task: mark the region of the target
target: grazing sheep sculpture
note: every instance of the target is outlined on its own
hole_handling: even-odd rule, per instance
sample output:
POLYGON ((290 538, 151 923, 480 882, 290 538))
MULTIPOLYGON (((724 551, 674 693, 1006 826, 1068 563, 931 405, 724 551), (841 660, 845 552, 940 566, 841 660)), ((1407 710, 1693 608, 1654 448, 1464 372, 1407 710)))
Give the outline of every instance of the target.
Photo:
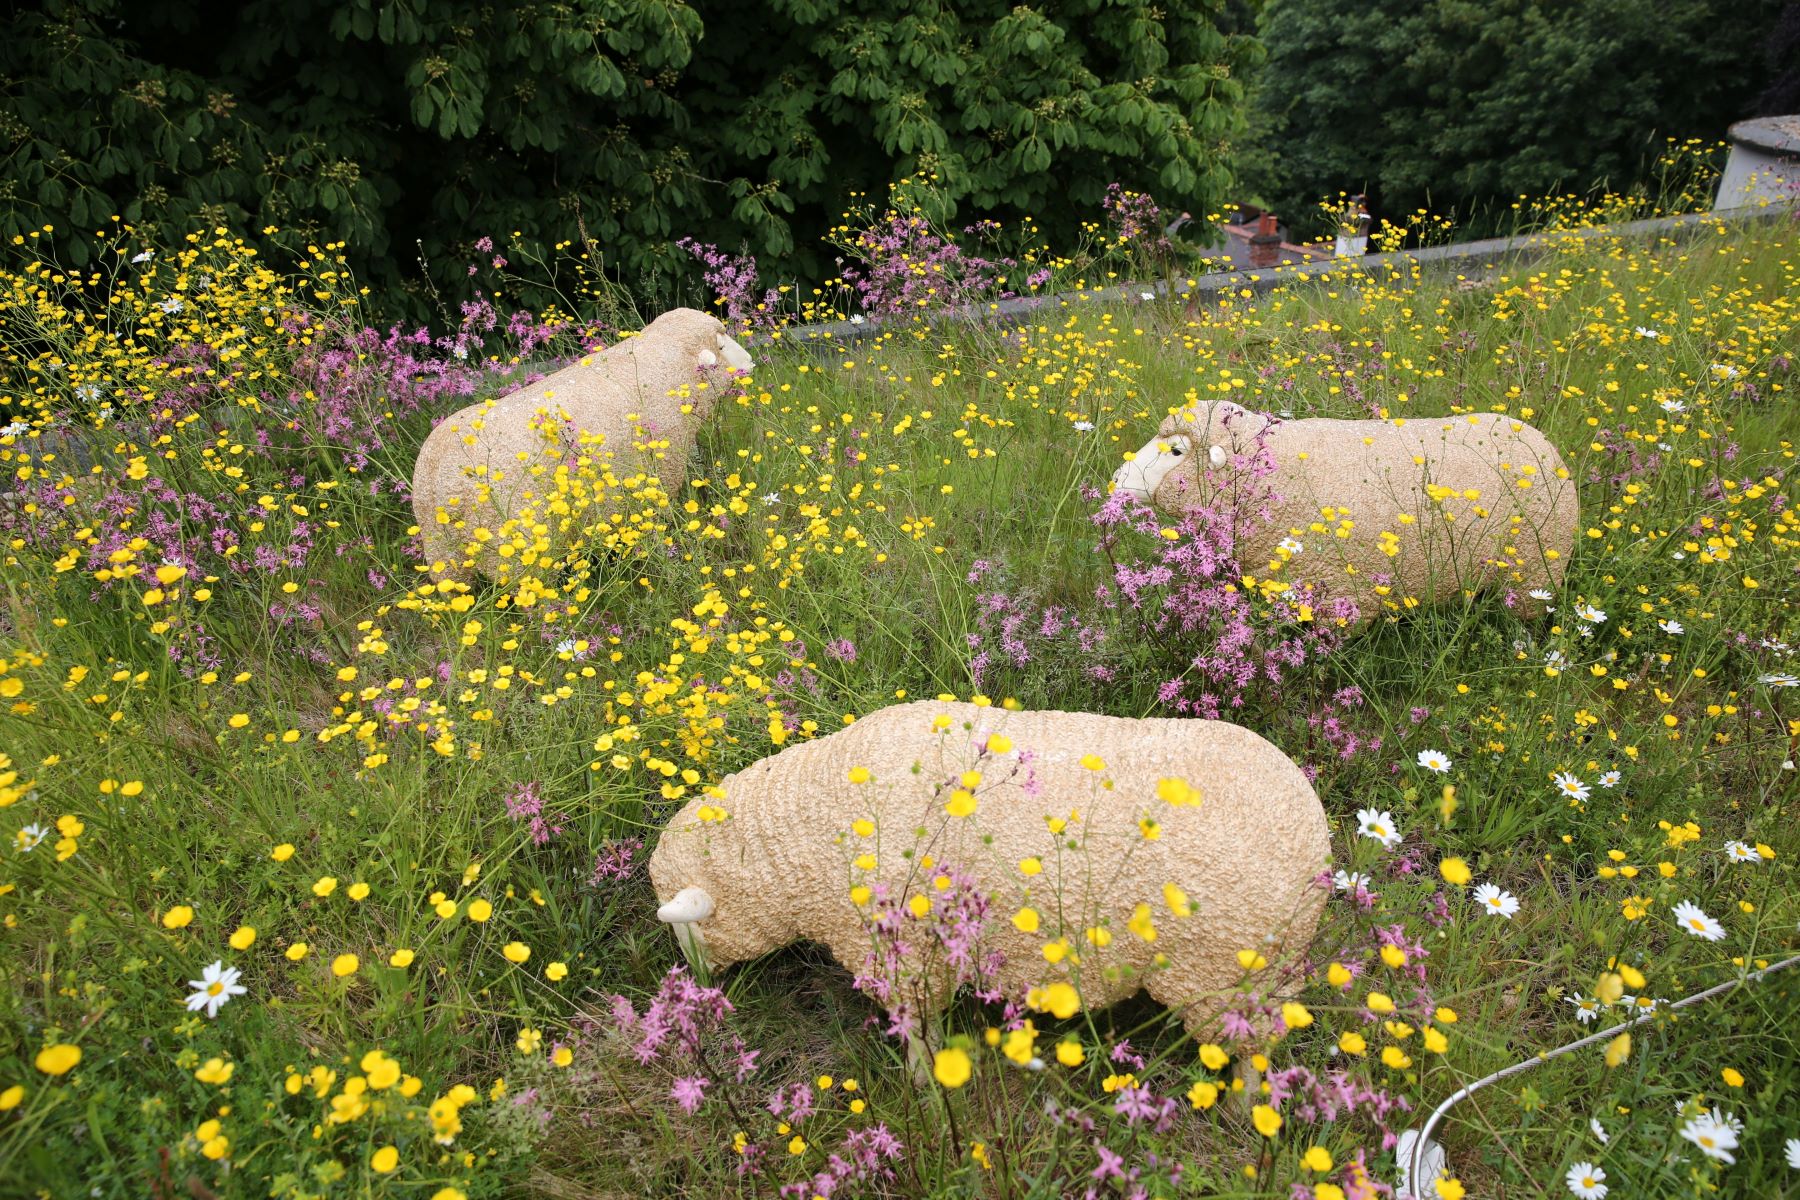
MULTIPOLYGON (((654 476, 664 494, 672 496, 685 480, 685 466, 697 430, 710 414, 718 392, 710 387, 693 388, 697 371, 721 365, 740 371, 752 370, 753 362, 714 316, 690 308, 665 312, 638 333, 510 394, 463 408, 441 421, 422 444, 412 477, 412 500, 427 562, 435 577, 467 581, 468 569, 491 567, 491 549, 522 531, 528 540, 541 541, 550 523, 569 524, 571 504, 558 502, 557 486, 567 487, 566 471, 608 457, 615 477, 654 476), (462 553, 471 541, 480 543, 473 559, 462 553)), ((578 520, 593 525, 611 514, 604 501, 597 510, 580 512, 578 520)))
POLYGON ((1303 773, 1279 749, 1246 728, 1199 719, 1135 719, 1051 711, 1016 713, 965 703, 922 701, 882 709, 829 736, 792 746, 725 779, 716 795, 690 801, 668 824, 649 862, 661 918, 719 968, 801 940, 820 942, 851 972, 871 972, 879 922, 898 929, 907 984, 877 998, 925 1018, 945 1004, 957 985, 955 970, 919 949, 937 944, 925 927, 941 910, 917 911, 918 896, 950 913, 949 873, 972 883, 987 908, 978 955, 995 966, 980 984, 1067 1016, 1075 993, 1087 1008, 1112 1004, 1145 989, 1197 1034, 1211 1033, 1246 973, 1268 973, 1282 951, 1304 951, 1322 909, 1329 843, 1325 812, 1303 773))
POLYGON ((1489 590, 1512 589, 1519 610, 1534 615, 1566 573, 1579 519, 1576 487, 1559 453, 1541 432, 1520 420, 1497 414, 1379 420, 1277 420, 1221 400, 1178 410, 1163 421, 1158 433, 1113 476, 1116 488, 1171 514, 1214 505, 1234 513, 1235 558, 1242 573, 1294 586, 1309 584, 1326 596, 1354 600, 1362 623, 1386 611, 1489 590))

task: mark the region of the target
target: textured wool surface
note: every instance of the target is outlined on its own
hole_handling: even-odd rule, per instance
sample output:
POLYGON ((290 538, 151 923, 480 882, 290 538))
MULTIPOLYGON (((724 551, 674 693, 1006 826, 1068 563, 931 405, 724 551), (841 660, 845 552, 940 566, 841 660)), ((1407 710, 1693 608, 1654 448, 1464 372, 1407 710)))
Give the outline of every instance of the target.
POLYGON ((1237 529, 1237 564, 1248 575, 1322 587, 1327 595, 1355 600, 1363 622, 1393 610, 1409 596, 1427 604, 1481 591, 1510 591, 1520 613, 1540 614, 1543 603, 1528 596, 1532 589, 1554 590, 1567 571, 1579 520, 1576 485, 1552 442, 1530 424, 1499 414, 1380 420, 1274 419, 1226 403, 1184 409, 1164 419, 1159 436, 1187 436, 1193 448, 1163 477, 1152 498, 1158 510, 1177 512, 1216 501, 1223 493, 1243 506, 1237 529), (1250 461, 1265 453, 1274 473, 1251 480, 1250 461), (1231 460, 1215 469, 1207 451, 1217 444, 1231 460), (1300 545, 1298 553, 1281 547, 1288 538, 1300 545))
MULTIPOLYGON (((921 701, 882 709, 831 735, 787 748, 722 781, 723 799, 696 798, 671 819, 650 860, 650 874, 660 903, 691 886, 706 889, 717 909, 698 924, 711 964, 725 967, 802 939, 820 942, 851 972, 863 972, 874 944, 868 922, 875 900, 859 908, 849 894, 860 883, 904 907, 911 896, 942 897, 934 880, 948 869, 972 876, 991 900, 980 945, 1003 954, 998 980, 1009 998, 1060 980, 1074 983, 1090 1008, 1117 1002, 1144 988, 1199 1033, 1215 1030, 1223 996, 1246 978, 1236 954, 1256 949, 1276 971, 1284 954, 1301 955, 1315 928, 1326 893, 1317 883, 1330 855, 1323 807, 1300 769, 1272 744, 1241 726, 1196 719, 1128 718, 1049 711, 1016 712, 964 703, 921 701), (964 771, 980 770, 973 815, 950 817, 944 808, 964 771), (1164 778, 1182 779, 1200 792, 1199 804, 1176 806, 1157 796, 1164 778), (1047 963, 1043 945, 1066 937, 1080 962, 1047 963), (1191 899, 1192 915, 1175 917, 1163 889, 1173 882, 1191 899), (1147 905, 1156 938, 1148 942, 1128 926, 1139 904, 1147 905), (1021 932, 1012 918, 1025 905, 1041 914, 1037 932, 1021 932), (1012 741, 1011 750, 994 754, 986 739, 997 732, 1012 741), (730 814, 723 822, 700 819, 708 803, 730 814), (1090 943, 1089 929, 1111 934, 1104 949, 1090 943), (855 766, 873 773, 865 784, 848 782, 855 766), (1027 876, 1020 863, 1040 859, 1043 872, 1027 876), (1158 822, 1158 837, 1146 838, 1140 819, 1158 822), (1105 760, 1103 771, 1082 766, 1086 754, 1105 760), (874 855, 874 870, 857 869, 856 857, 874 855), (1050 832, 1049 817, 1069 821, 1059 836, 1050 832), (866 837, 854 831, 859 818, 876 826, 866 837)), ((942 1004, 954 984, 923 956, 913 955, 907 965, 924 973, 926 994, 895 997, 927 1010, 942 1004)), ((928 945, 930 931, 902 916, 903 938, 928 945)))
MULTIPOLYGON (((711 413, 718 391, 698 378, 704 351, 719 359, 728 336, 721 321, 693 308, 665 312, 639 333, 509 394, 463 408, 438 423, 419 450, 412 481, 412 501, 428 564, 445 564, 435 575, 466 580, 465 548, 480 528, 504 541, 518 519, 546 525, 557 519, 540 509, 553 491, 558 468, 573 468, 579 459, 605 460, 619 481, 641 476, 671 496, 684 484, 686 463, 698 428, 711 413)), ((580 518, 591 526, 618 507, 604 502, 580 518)), ((487 556, 477 553, 472 565, 482 571, 487 556)))

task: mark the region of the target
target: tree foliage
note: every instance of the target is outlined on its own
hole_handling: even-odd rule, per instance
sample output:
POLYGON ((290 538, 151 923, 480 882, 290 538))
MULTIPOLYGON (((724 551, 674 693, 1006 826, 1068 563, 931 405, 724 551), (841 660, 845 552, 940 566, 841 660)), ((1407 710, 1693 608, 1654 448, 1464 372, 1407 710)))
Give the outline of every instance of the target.
POLYGON ((827 266, 818 243, 851 198, 908 175, 936 175, 949 204, 967 218, 1033 216, 1048 235, 1072 234, 1114 180, 1199 212, 1224 202, 1230 141, 1242 127, 1243 74, 1260 52, 1252 37, 1225 32, 1224 0, 917 0, 873 7, 846 0, 533 0, 495 5, 485 0, 40 0, 17 11, 0 50, 0 234, 55 224, 62 254, 83 263, 89 234, 115 216, 166 234, 220 223, 293 243, 345 241, 362 276, 418 289, 421 257, 441 285, 452 284, 482 234, 552 243, 585 232, 620 279, 654 299, 688 266, 675 241, 686 234, 749 251, 782 275, 816 278, 827 266))
POLYGON ((1506 0, 1400 0, 1376 6, 1352 0, 1271 0, 1262 12, 1258 35, 1270 51, 1256 85, 1253 144, 1243 153, 1245 180, 1283 215, 1304 220, 1322 196, 1362 191, 1391 217, 1423 206, 1494 227, 1519 195, 1583 190, 1603 183, 1619 189, 1649 179, 1667 137, 1720 139, 1731 122, 1747 115, 1771 72, 1762 47, 1782 0, 1506 0))

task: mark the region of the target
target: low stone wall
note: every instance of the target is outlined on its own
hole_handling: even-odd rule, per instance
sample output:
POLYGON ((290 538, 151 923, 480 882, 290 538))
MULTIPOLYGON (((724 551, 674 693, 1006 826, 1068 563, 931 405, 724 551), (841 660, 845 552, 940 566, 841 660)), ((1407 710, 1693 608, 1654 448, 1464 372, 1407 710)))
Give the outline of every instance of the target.
MULTIPOLYGON (((1216 272, 1179 280, 1121 284, 1101 288, 1008 300, 934 313, 931 323, 985 321, 1007 324, 1025 321, 1046 311, 1095 302, 1127 302, 1178 295, 1196 304, 1209 304, 1225 293, 1263 293, 1298 281, 1346 279, 1356 272, 1368 273, 1385 268, 1406 272, 1416 266, 1429 271, 1465 272, 1506 263, 1517 264, 1545 256, 1566 241, 1657 235, 1732 223, 1792 218, 1798 212, 1794 204, 1763 203, 1743 207, 1621 223, 1591 228, 1488 239, 1344 259, 1327 259, 1273 268, 1216 272)), ((752 344, 782 341, 822 346, 859 343, 890 329, 912 327, 916 321, 871 318, 860 321, 835 321, 787 328, 775 335, 756 335, 752 344)))

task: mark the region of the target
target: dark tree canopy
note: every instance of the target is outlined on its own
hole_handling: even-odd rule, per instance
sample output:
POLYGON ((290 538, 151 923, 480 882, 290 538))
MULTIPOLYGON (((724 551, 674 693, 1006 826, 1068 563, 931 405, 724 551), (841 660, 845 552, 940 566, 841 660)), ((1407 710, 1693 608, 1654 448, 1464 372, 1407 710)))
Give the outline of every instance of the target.
POLYGON ((1607 185, 1619 189, 1651 179, 1667 138, 1721 139, 1730 123, 1747 116, 1774 72, 1764 50, 1783 0, 1415 0, 1370 5, 1356 0, 1269 0, 1258 29, 1269 54, 1253 102, 1254 144, 1243 153, 1245 182, 1287 218, 1306 220, 1322 196, 1362 191, 1390 218, 1424 207, 1461 216, 1470 228, 1502 226, 1516 197, 1607 185))
POLYGON ((757 255, 772 274, 815 279, 829 268, 819 242, 857 191, 880 198, 891 180, 935 172, 958 218, 1034 216, 1048 236, 1073 238, 1113 180, 1198 212, 1227 199, 1230 144, 1242 127, 1243 75, 1260 53, 1253 37, 1225 33, 1224 0, 917 0, 871 7, 848 0, 538 0, 500 4, 477 0, 43 0, 17 9, 0 50, 0 223, 6 237, 52 223, 62 255, 80 264, 88 236, 116 215, 166 236, 217 223, 252 232, 274 225, 288 244, 343 240, 360 275, 379 287, 417 291, 421 249, 440 285, 450 284, 482 234, 557 242, 584 228, 628 286, 653 299, 690 265, 675 240, 688 236, 757 255))

